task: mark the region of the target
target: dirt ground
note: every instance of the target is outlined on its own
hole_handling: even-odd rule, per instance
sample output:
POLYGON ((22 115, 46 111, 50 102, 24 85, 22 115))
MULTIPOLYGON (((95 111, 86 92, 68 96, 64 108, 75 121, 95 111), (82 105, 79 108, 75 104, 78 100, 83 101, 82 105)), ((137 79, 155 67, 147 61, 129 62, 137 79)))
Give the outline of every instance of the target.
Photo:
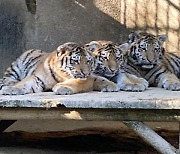
MULTIPOLYGON (((120 122, 115 122, 105 121, 101 122, 97 121, 80 121, 82 122, 74 121, 48 121, 42 120, 26 121, 20 120, 22 121, 18 121, 8 128, 0 137, 0 154, 57 154, 61 153, 63 154, 74 153, 80 154, 107 153, 134 154, 154 154, 159 153, 148 145, 129 129, 124 125, 120 122)), ((167 140, 173 145, 177 147, 178 143, 178 130, 179 126, 178 123, 148 123, 146 124, 155 130, 155 131, 167 140)))

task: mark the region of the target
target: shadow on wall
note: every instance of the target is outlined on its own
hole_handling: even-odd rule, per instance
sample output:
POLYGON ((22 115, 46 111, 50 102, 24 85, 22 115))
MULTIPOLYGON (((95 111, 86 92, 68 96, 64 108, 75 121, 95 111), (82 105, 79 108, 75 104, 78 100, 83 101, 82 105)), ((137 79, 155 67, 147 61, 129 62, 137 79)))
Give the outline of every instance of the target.
POLYGON ((180 0, 152 0, 150 1, 146 0, 142 1, 134 0, 131 1, 127 0, 120 0, 121 7, 120 10, 120 14, 121 18, 120 22, 134 30, 145 31, 151 32, 152 33, 156 35, 161 34, 165 34, 168 36, 168 40, 166 43, 166 49, 171 52, 180 50, 180 0))
MULTIPOLYGON (((132 0, 133 1, 125 0, 112 0, 108 1, 100 0, 70 0, 66 1, 60 0, 52 0, 48 2, 44 2, 43 0, 37 0, 38 8, 37 16, 36 14, 34 20, 30 20, 31 30, 29 30, 33 35, 30 39, 40 40, 44 40, 40 46, 39 41, 37 41, 34 45, 34 41, 30 40, 25 47, 29 48, 33 46, 38 47, 44 49, 50 50, 54 49, 53 47, 65 42, 69 41, 88 42, 92 40, 111 40, 117 42, 122 42, 127 39, 127 36, 130 31, 147 31, 157 35, 164 33, 169 37, 169 42, 168 40, 166 44, 166 48, 170 51, 175 51, 180 49, 180 0, 161 0, 144 1, 132 0)), ((26 0, 32 2, 36 0, 26 0)))
POLYGON ((73 41, 77 42, 86 43, 92 40, 111 40, 117 42, 123 41, 127 39, 127 35, 131 30, 124 25, 117 21, 107 14, 98 9, 94 4, 94 0, 65 0, 67 1, 61 0, 53 0, 49 1, 37 0, 37 10, 36 14, 33 19, 29 20, 27 26, 28 41, 26 44, 26 48, 39 48, 45 50, 51 51, 64 42, 73 41))

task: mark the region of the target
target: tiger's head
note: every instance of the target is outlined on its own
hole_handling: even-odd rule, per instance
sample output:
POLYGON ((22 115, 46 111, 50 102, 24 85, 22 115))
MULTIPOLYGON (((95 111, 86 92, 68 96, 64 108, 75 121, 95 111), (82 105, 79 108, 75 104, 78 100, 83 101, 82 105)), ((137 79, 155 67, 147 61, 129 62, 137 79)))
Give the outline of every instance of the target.
POLYGON ((164 52, 163 44, 167 38, 166 35, 160 35, 156 36, 148 33, 143 33, 135 34, 137 33, 133 33, 129 35, 129 39, 128 43, 130 44, 130 48, 128 50, 128 59, 134 64, 139 66, 143 69, 151 69, 156 65, 160 63, 162 58, 163 58, 164 52))
POLYGON ((95 68, 95 58, 94 54, 91 54, 93 53, 84 49, 84 48, 73 42, 68 42, 58 47, 56 51, 56 57, 54 60, 54 71, 56 71, 55 73, 59 75, 57 76, 63 76, 57 72, 61 71, 60 73, 64 72, 68 77, 78 79, 85 79, 89 76, 91 75, 95 68))
POLYGON ((118 72, 121 64, 123 61, 123 54, 126 49, 127 51, 127 49, 129 45, 126 43, 122 45, 117 45, 113 43, 110 41, 93 41, 85 45, 85 49, 86 48, 95 54, 96 56, 97 67, 94 72, 95 73, 101 76, 103 76, 107 78, 111 78, 115 76, 118 72))

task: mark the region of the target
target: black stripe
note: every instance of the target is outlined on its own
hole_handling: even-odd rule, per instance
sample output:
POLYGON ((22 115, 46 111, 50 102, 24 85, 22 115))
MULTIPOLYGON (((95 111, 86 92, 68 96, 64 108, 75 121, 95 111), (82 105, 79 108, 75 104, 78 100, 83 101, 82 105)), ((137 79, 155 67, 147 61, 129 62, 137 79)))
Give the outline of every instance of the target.
POLYGON ((160 67, 157 67, 151 70, 150 72, 146 74, 145 78, 148 82, 152 77, 153 79, 153 76, 154 74, 162 69, 161 65, 160 67), (150 74, 149 78, 147 78, 149 74, 150 74))
MULTIPOLYGON (((16 77, 13 73, 12 73, 5 74, 5 77, 14 77, 12 78, 16 79, 16 77)), ((17 78, 17 80, 18 80, 18 79, 17 78)))
POLYGON ((61 62, 61 68, 63 65, 64 58, 63 56, 60 62, 61 62))
POLYGON ((36 81, 37 86, 40 81, 41 85, 40 86, 42 87, 43 91, 45 91, 45 87, 46 87, 43 81, 37 76, 35 76, 38 81, 37 83, 36 81))
POLYGON ((132 70, 133 71, 135 75, 140 75, 141 77, 141 72, 139 72, 139 69, 134 65, 130 62, 129 61, 126 65, 128 66, 124 66, 127 68, 128 72, 132 74, 132 70), (129 68, 126 67, 130 66, 129 67, 129 68))
POLYGON ((166 70, 165 70, 161 72, 160 72, 155 75, 154 80, 158 79, 160 75, 166 72, 166 70))
POLYGON ((39 59, 42 55, 41 55, 39 56, 38 56, 34 58, 30 58, 30 59, 26 64, 26 68, 25 66, 24 71, 27 71, 25 70, 30 69, 34 66, 41 60, 39 59), (38 59, 40 60, 38 60, 34 63, 33 62, 34 61, 37 59, 38 59), (30 64, 32 63, 34 64, 30 64))
POLYGON ((15 72, 16 78, 17 80, 21 78, 20 77, 16 70, 13 68, 13 65, 11 65, 11 69, 14 74, 15 72))
MULTIPOLYGON (((175 74, 176 71, 170 60, 167 58, 166 59, 173 70, 172 74, 174 72, 175 74)), ((170 57, 169 56, 169 58, 170 58, 170 57)))
MULTIPOLYGON (((43 56, 41 55, 38 56, 34 58, 32 56, 26 64, 25 71, 29 65, 30 64, 37 59, 38 59, 43 56)), ((35 65, 37 63, 36 61, 35 65)), ((33 63, 33 65, 34 65, 34 64, 33 63)))
POLYGON ((31 49, 33 50, 29 51, 22 62, 23 64, 25 62, 29 55, 33 53, 33 52, 37 50, 31 49))
MULTIPOLYGON (((67 57, 65 57, 65 62, 66 64, 68 63, 68 58, 67 57)), ((67 65, 64 65, 67 66, 67 65)), ((65 67, 66 68, 66 67, 65 67)))
POLYGON ((168 55, 176 57, 178 59, 180 59, 180 57, 179 57, 176 55, 172 53, 168 53, 168 55))
POLYGON ((133 64, 129 63, 127 64, 134 70, 136 71, 134 72, 138 72, 138 70, 133 64))
POLYGON ((34 94, 35 92, 35 91, 33 87, 31 88, 33 92, 34 94))
POLYGON ((18 62, 16 66, 18 70, 21 70, 21 68, 19 68, 18 62))
POLYGON ((53 70, 51 68, 50 63, 50 59, 48 62, 48 67, 53 78, 56 82, 59 82, 59 80, 58 80, 53 72, 53 70))
POLYGON ((34 58, 32 58, 27 62, 30 63, 31 63, 37 59, 38 59, 43 56, 42 54, 34 58))
POLYGON ((34 73, 36 64, 40 61, 40 60, 35 63, 27 66, 29 67, 27 69, 29 70, 26 70, 28 71, 24 70, 25 72, 25 76, 26 78, 29 72, 30 69, 31 70, 34 66, 34 69, 31 74, 33 74, 34 73))
POLYGON ((175 56, 176 57, 172 57, 172 56, 173 55, 169 56, 172 61, 174 62, 177 67, 179 67, 180 63, 180 59, 175 56))
POLYGON ((72 54, 72 52, 70 52, 69 55, 70 57, 72 54))

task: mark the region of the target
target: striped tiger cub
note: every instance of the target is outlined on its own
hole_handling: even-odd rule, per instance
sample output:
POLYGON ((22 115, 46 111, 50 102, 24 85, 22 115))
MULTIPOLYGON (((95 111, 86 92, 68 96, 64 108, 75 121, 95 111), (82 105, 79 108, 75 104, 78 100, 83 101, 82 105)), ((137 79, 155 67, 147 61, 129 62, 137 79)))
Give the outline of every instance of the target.
POLYGON ((120 44, 122 45, 116 44, 112 43, 114 42, 108 41, 93 41, 85 45, 85 49, 86 48, 94 53, 97 57, 97 66, 94 72, 96 74, 104 77, 116 83, 117 83, 118 86, 120 90, 129 91, 143 91, 147 89, 148 87, 148 83, 145 79, 137 77, 134 75, 133 74, 124 72, 123 68, 122 70, 121 68, 124 62, 125 62, 124 58, 126 58, 124 56, 126 53, 129 46, 128 43, 120 44))
POLYGON ((68 42, 58 47, 54 52, 50 53, 45 52, 40 50, 29 50, 22 54, 16 61, 12 63, 11 67, 8 68, 4 75, 3 82, 3 86, 0 93, 6 95, 21 95, 29 93, 34 93, 46 91, 51 90, 56 94, 63 95, 67 95, 76 93, 92 91, 92 90, 103 91, 118 91, 117 85, 110 81, 105 78, 95 75, 92 73, 96 67, 95 55, 81 47, 77 44, 72 42, 68 42))
POLYGON ((156 36, 149 33, 143 33, 135 34, 137 33, 133 33, 129 35, 129 39, 128 43, 130 44, 126 57, 126 62, 123 68, 126 72, 131 73, 137 76, 138 77, 142 77, 147 80, 150 86, 161 87, 168 90, 172 90, 176 91, 180 90, 180 57, 177 56, 171 53, 165 52, 165 48, 163 47, 163 43, 166 41, 167 37, 166 35, 160 35, 156 36))

